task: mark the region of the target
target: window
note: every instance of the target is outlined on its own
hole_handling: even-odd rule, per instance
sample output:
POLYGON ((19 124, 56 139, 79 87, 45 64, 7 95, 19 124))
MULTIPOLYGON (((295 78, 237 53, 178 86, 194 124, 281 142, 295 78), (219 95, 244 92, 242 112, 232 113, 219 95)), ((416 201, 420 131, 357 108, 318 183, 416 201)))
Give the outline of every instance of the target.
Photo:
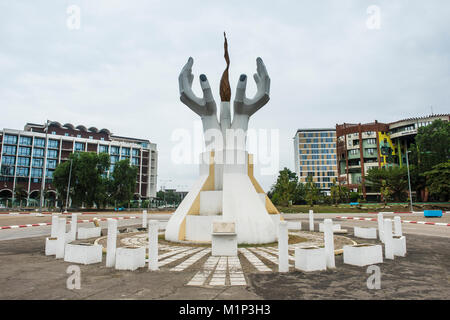
POLYGON ((367 144, 374 145, 376 145, 376 139, 372 138, 368 139, 367 140, 367 144))
POLYGON ((111 146, 111 154, 119 154, 119 147, 115 146, 111 146))
POLYGON ((43 159, 39 158, 33 158, 33 164, 32 162, 33 167, 42 167, 43 165, 43 159))
POLYGON ((129 156, 130 154, 130 148, 122 148, 122 150, 121 155, 125 156, 129 156))
POLYGON ((45 140, 42 138, 35 138, 34 141, 34 146, 37 147, 44 147, 45 145, 45 140))
POLYGON ((75 151, 84 151, 84 143, 76 142, 75 145, 75 151))
POLYGON ((47 168, 51 169, 55 169, 56 167, 56 165, 57 161, 52 159, 49 159, 47 162, 47 168))
POLYGON ((17 170, 17 176, 19 176, 24 177, 29 175, 29 168, 22 167, 18 167, 17 170))
POLYGON ((19 151, 18 154, 24 156, 30 156, 31 154, 31 148, 29 147, 19 147, 19 151))
POLYGON ((134 158, 133 156, 131 163, 133 165, 138 166, 139 164, 139 158, 134 158))
POLYGON ((119 156, 115 155, 111 155, 110 157, 110 161, 112 165, 113 164, 117 162, 118 160, 119 162, 119 156))
POLYGON ((99 145, 99 153, 108 153, 109 149, 110 148, 106 145, 99 145))
POLYGON ((135 158, 136 157, 140 155, 140 150, 138 149, 132 149, 132 154, 135 158))
POLYGON ((11 146, 5 145, 4 147, 3 154, 11 155, 15 155, 16 153, 16 146, 11 146))
POLYGON ((104 137, 101 137, 101 141, 104 141, 105 140, 104 137))
POLYGON ((17 144, 17 136, 9 135, 5 134, 4 139, 4 143, 7 144, 17 144))
POLYGON ((34 168, 32 168, 31 173, 31 177, 42 177, 42 169, 34 168))
POLYGON ((32 142, 32 138, 31 137, 27 137, 21 136, 20 139, 20 144, 22 145, 26 145, 31 146, 32 142))
POLYGON ((349 154, 352 155, 356 155, 360 152, 359 151, 358 149, 353 149, 349 151, 349 154))
POLYGON ((48 152, 47 157, 50 158, 57 158, 58 156, 58 151, 56 150, 48 150, 48 152))
POLYGON ((111 165, 110 168, 110 169, 111 174, 114 170, 114 165, 111 165))
POLYGON ((2 175, 5 175, 14 176, 14 167, 12 166, 2 166, 1 169, 2 175))
POLYGON ((366 150, 367 154, 372 155, 376 154, 377 149, 375 148, 367 148, 366 150))
POLYGON ((57 149, 59 144, 59 141, 57 140, 49 140, 48 143, 48 148, 50 148, 57 149))
POLYGON ((33 151, 33 157, 43 157, 44 155, 44 149, 36 148, 34 148, 33 151))
POLYGON ((46 173, 46 177, 48 178, 52 178, 53 176, 54 170, 48 170, 47 168, 46 173))
POLYGON ((16 163, 20 166, 29 166, 30 164, 30 158, 24 157, 18 157, 18 163, 16 163))
POLYGON ((56 135, 56 132, 54 131, 51 132, 52 135, 56 135))
POLYGON ((2 159, 2 164, 7 165, 14 165, 15 163, 15 157, 9 156, 3 156, 2 159))
POLYGON ((68 134, 67 132, 63 135, 68 136, 69 136, 69 132, 68 134))

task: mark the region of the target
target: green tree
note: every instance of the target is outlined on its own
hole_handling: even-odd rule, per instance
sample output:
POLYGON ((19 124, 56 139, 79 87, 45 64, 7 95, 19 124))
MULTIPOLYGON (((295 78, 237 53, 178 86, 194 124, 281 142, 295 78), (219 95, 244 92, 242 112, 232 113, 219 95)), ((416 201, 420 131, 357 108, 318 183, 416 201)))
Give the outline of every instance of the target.
POLYGON ((371 186, 372 186, 375 191, 380 192, 382 187, 385 188, 387 187, 394 201, 401 201, 406 199, 406 192, 408 188, 407 173, 407 167, 400 167, 378 168, 375 167, 370 169, 365 177, 366 183, 371 186))
POLYGON ((111 196, 112 199, 122 204, 131 200, 135 192, 138 170, 136 166, 131 166, 129 159, 127 159, 116 162, 114 169, 111 175, 111 179, 109 187, 111 196))
POLYGON ((316 203, 317 203, 320 197, 320 190, 318 189, 311 176, 308 176, 306 180, 305 189, 305 199, 308 205, 312 206, 316 203))
POLYGON ((15 200, 20 204, 22 200, 26 199, 27 197, 27 193, 23 185, 19 184, 18 183, 15 187, 15 200))
POLYGON ((348 202, 350 193, 349 189, 343 185, 337 184, 335 179, 333 179, 332 185, 330 188, 330 199, 333 204, 336 205, 339 203, 348 202))
POLYGON ((303 199, 304 190, 303 186, 298 184, 298 178, 296 174, 287 168, 282 169, 284 170, 279 171, 279 175, 276 182, 272 187, 268 195, 272 201, 276 205, 289 206, 289 202, 296 203, 300 203, 303 199))
MULTIPOLYGON (((98 207, 104 204, 107 198, 107 180, 106 173, 110 164, 109 154, 103 153, 97 154, 93 152, 78 152, 70 155, 72 162, 71 189, 69 192, 73 204, 78 205, 84 204, 88 207, 92 207, 95 203, 98 207)), ((59 164, 55 170, 53 177, 53 184, 60 195, 66 195, 70 168, 70 160, 59 164)))
POLYGON ((432 170, 425 172, 424 175, 426 179, 427 186, 432 197, 440 201, 449 201, 450 193, 450 159, 449 161, 437 165, 432 168, 432 170))

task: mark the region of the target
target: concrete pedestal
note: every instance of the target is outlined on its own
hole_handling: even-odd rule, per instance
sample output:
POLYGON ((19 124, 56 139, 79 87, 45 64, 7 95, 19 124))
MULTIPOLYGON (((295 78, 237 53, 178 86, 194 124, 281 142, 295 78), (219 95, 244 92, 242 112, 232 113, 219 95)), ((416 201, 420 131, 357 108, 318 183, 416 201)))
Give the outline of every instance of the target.
POLYGON ((64 261, 69 262, 78 263, 88 265, 86 264, 102 263, 102 245, 86 244, 77 244, 79 245, 71 244, 67 244, 65 250, 64 261))
MULTIPOLYGON (((117 221, 118 220, 109 218, 107 221, 108 221, 107 247, 106 263, 106 267, 111 267, 115 266, 116 262, 117 231, 117 221)), ((145 246, 144 248, 144 256, 145 254, 145 246)))
POLYGON ((295 248, 295 269, 308 272, 313 271, 317 271, 326 270, 326 257, 324 248, 314 247, 309 247, 305 248, 295 248))
POLYGON ((384 219, 384 233, 383 238, 384 236, 385 252, 385 258, 388 259, 394 259, 393 241, 392 228, 392 220, 390 219, 384 219))
POLYGON ((377 230, 378 229, 374 228, 355 227, 354 228, 354 236, 357 237, 365 239, 377 239, 377 230))
POLYGON ((212 233, 212 256, 237 256, 237 233, 212 233))
POLYGON ((289 266, 288 243, 288 225, 286 221, 280 221, 279 225, 278 226, 278 262, 279 272, 289 272, 289 266))
POLYGON ((309 229, 310 231, 314 231, 314 221, 313 210, 309 210, 309 229))
POLYGON ((383 263, 382 245, 364 244, 358 244, 360 245, 344 246, 343 249, 343 253, 344 263, 357 266, 363 266, 380 263, 383 263))
POLYGON ((56 255, 57 238, 55 237, 48 237, 46 238, 45 249, 45 255, 56 255))
POLYGON ((116 249, 115 265, 115 269, 120 270, 129 270, 133 271, 141 267, 145 267, 145 247, 121 247, 116 249))
POLYGON ((394 219, 394 236, 402 236, 402 231, 401 218, 399 216, 395 216, 394 219))
POLYGON ((101 236, 101 227, 96 227, 92 228, 78 228, 78 239, 87 239, 101 236))
POLYGON ((406 240, 405 236, 394 236, 392 240, 393 250, 393 252, 394 256, 398 256, 405 257, 406 255, 406 240))
POLYGON ((148 266, 149 270, 158 270, 158 236, 159 222, 156 220, 150 220, 148 224, 148 235, 149 247, 148 262, 149 260, 148 266))
POLYGON ((64 218, 59 218, 58 223, 56 248, 55 255, 56 259, 63 259, 64 257, 64 253, 66 242, 66 219, 64 218))

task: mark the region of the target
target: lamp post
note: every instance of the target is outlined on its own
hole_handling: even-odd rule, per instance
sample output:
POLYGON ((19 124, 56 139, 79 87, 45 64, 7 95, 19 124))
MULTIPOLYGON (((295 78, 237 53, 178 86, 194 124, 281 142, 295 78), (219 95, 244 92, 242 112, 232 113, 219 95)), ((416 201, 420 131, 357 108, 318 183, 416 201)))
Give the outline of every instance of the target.
POLYGON ((45 129, 45 134, 44 153, 44 158, 43 169, 41 179, 41 183, 40 202, 40 213, 42 213, 42 209, 44 198, 44 192, 46 176, 46 171, 45 173, 46 167, 47 145, 48 135, 48 120, 46 120, 45 129))
POLYGON ((70 159, 70 167, 68 183, 66 198, 66 208, 65 213, 67 213, 69 196, 70 187, 71 179, 71 173, 72 169, 73 159, 70 159))
POLYGON ((411 151, 406 150, 406 162, 407 166, 408 180, 409 192, 410 204, 410 208, 411 212, 413 212, 413 208, 412 195, 411 188, 410 175, 409 166, 408 153, 411 151))

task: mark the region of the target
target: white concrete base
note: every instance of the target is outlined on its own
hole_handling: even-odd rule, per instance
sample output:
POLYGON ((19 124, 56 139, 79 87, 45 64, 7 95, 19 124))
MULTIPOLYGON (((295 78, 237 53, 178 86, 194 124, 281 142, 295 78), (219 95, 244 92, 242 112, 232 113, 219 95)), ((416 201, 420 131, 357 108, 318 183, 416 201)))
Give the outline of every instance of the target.
POLYGON ((301 222, 288 222, 288 230, 296 230, 300 231, 301 229, 301 222))
POLYGON ((186 218, 186 240, 190 241, 203 242, 210 242, 211 240, 212 226, 213 222, 222 221, 223 217, 219 215, 208 216, 192 215, 187 215, 186 218))
POLYGON ((71 232, 67 232, 69 233, 66 233, 65 240, 66 244, 71 243, 69 242, 75 241, 75 234, 71 232))
POLYGON ((56 251, 57 239, 56 237, 48 237, 46 238, 45 247, 45 255, 56 255, 56 251))
POLYGON ((363 266, 375 264, 384 262, 383 261, 382 245, 364 244, 360 244, 358 245, 347 245, 343 247, 343 253, 344 263, 357 266, 363 266))
POLYGON ((68 262, 84 264, 87 265, 87 264, 102 263, 102 245, 86 244, 67 244, 65 250, 64 261, 68 262))
POLYGON ((200 194, 200 205, 199 214, 202 216, 220 215, 222 212, 222 200, 223 198, 222 191, 218 191, 214 190, 215 191, 201 191, 200 194))
POLYGON ((377 239, 377 230, 378 229, 374 228, 355 227, 354 228, 354 236, 357 237, 365 239, 377 239))
POLYGON ((305 248, 295 248, 295 269, 308 272, 313 271, 317 271, 326 270, 326 261, 325 248, 313 247, 309 247, 305 248))
MULTIPOLYGON (((339 224, 333 224, 333 232, 340 231, 341 231, 341 225, 339 224)), ((325 224, 321 223, 319 225, 319 232, 324 232, 324 225, 325 224)))
POLYGON ((212 256, 237 256, 237 233, 212 233, 212 256))
POLYGON ((78 239, 87 239, 101 236, 101 227, 96 227, 92 228, 78 228, 78 239))
POLYGON ((145 255, 146 247, 120 247, 116 249, 115 269, 120 270, 129 270, 133 271, 141 267, 145 267, 145 255))
POLYGON ((393 244, 393 250, 394 256, 398 256, 405 257, 406 255, 406 240, 405 236, 394 236, 392 240, 393 244))

